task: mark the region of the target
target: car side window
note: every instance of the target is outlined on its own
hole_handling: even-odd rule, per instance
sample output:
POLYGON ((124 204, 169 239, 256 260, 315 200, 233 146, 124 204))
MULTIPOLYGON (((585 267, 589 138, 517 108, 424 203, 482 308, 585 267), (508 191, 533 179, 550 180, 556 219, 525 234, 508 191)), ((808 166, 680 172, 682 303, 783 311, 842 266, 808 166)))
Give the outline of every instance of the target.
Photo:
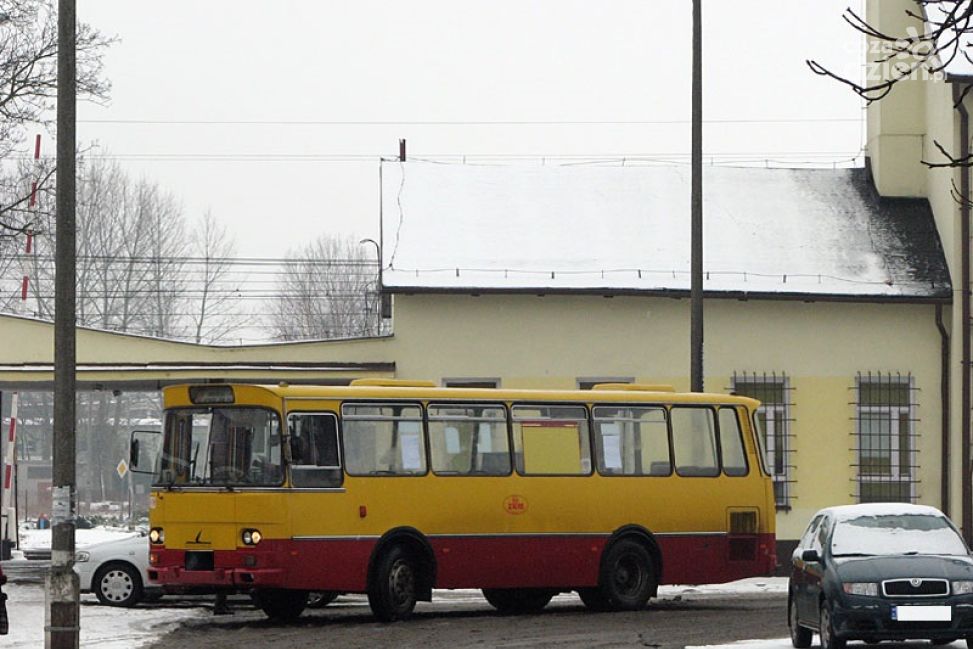
POLYGON ((830 533, 832 525, 832 520, 828 517, 824 517, 820 523, 814 538, 811 548, 815 550, 820 554, 826 546, 830 533))
POLYGON ((803 534, 799 542, 799 549, 805 549, 809 548, 817 528, 823 516, 819 515, 814 517, 803 534))

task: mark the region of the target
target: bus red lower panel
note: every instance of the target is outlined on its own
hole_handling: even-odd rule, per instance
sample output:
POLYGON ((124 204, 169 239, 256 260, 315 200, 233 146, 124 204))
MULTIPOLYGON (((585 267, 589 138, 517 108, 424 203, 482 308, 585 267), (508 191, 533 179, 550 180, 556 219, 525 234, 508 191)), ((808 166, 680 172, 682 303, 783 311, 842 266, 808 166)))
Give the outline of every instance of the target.
POLYGON ((663 584, 690 584, 723 583, 749 577, 772 575, 776 566, 774 534, 749 535, 745 537, 730 536, 723 534, 664 534, 657 537, 663 557, 663 584))
POLYGON ((527 536, 514 535, 510 536, 443 536, 430 539, 438 565, 437 587, 446 588, 554 587, 566 587, 597 584, 599 560, 607 536, 579 535, 547 535, 527 536))
MULTIPOLYGON (((296 540, 265 540, 257 548, 213 552, 212 566, 193 566, 193 552, 152 549, 151 579, 159 584, 240 587, 276 587, 363 592, 367 586, 367 568, 378 539, 374 538, 311 538, 296 540)), ((569 587, 591 586, 597 584, 600 561, 609 535, 444 535, 428 537, 437 564, 436 588, 569 587)), ((721 534, 659 534, 657 538, 663 558, 662 584, 720 583, 747 577, 771 574, 774 568, 774 538, 772 534, 736 538, 721 534)))

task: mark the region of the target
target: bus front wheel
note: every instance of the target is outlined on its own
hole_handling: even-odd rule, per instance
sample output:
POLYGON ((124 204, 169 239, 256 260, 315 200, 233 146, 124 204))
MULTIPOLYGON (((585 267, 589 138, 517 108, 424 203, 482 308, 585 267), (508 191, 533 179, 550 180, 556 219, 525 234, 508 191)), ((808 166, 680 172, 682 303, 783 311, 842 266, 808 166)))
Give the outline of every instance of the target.
POLYGON ((419 578, 417 564, 411 554, 402 545, 395 545, 381 555, 375 566, 373 578, 368 590, 368 600, 373 613, 380 621, 387 622, 406 619, 411 616, 417 601, 417 583, 419 578))
POLYGON ((544 608, 554 596, 555 591, 545 589, 530 588, 526 589, 482 589, 483 594, 487 601, 502 614, 521 614, 538 612, 544 608))
POLYGON ((645 607, 656 588, 656 578, 653 560, 649 552, 643 544, 631 539, 622 539, 611 545, 603 558, 598 595, 590 599, 606 604, 611 610, 626 611, 640 610, 645 607))
POLYGON ((306 606, 308 598, 308 591, 280 589, 261 589, 253 592, 251 596, 254 602, 270 619, 278 621, 291 621, 300 617, 306 606))

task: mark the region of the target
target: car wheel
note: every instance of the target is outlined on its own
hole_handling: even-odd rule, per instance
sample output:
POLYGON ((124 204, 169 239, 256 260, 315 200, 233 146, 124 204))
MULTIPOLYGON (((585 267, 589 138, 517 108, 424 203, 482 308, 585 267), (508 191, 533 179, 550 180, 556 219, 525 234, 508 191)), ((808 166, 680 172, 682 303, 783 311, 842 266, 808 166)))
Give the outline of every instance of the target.
POLYGON ((846 640, 835 637, 832 619, 830 609, 826 601, 823 601, 820 606, 819 627, 820 644, 822 649, 844 649, 846 645, 846 640))
POLYGON ((482 593, 489 603, 502 614, 526 614, 539 612, 548 604, 555 594, 555 590, 528 588, 526 589, 483 589, 482 593))
POLYGON ((92 589, 100 602, 106 605, 122 607, 133 607, 142 599, 143 591, 143 586, 140 574, 134 566, 124 563, 111 563, 101 567, 95 574, 92 583, 92 589))
POLYGON ((369 604, 375 616, 382 622, 389 622, 408 619, 411 615, 417 602, 418 592, 417 584, 419 577, 417 563, 406 549, 398 544, 382 554, 376 565, 373 579, 367 592, 369 604))
POLYGON ((797 649, 805 649, 811 646, 812 640, 812 631, 799 625, 797 617, 797 607, 791 598, 789 598, 788 609, 788 621, 792 645, 797 649))

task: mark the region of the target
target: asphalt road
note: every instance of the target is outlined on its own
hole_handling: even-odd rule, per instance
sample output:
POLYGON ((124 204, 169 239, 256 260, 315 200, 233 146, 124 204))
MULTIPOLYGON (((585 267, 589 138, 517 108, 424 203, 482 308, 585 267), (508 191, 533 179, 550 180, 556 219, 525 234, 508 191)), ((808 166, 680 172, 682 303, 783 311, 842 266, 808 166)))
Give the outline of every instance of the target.
POLYGON ((411 621, 383 625, 373 619, 364 596, 344 596, 326 608, 308 611, 296 622, 286 625, 269 623, 261 613, 239 600, 235 601, 232 615, 205 617, 185 622, 180 628, 151 645, 152 649, 212 649, 230 647, 275 647, 295 649, 329 646, 348 648, 405 647, 440 649, 459 647, 566 647, 570 648, 641 647, 669 648, 734 642, 738 640, 787 637, 784 595, 686 595, 653 601, 645 611, 628 613, 594 613, 586 610, 574 594, 559 595, 542 613, 522 616, 500 616, 475 591, 437 592, 432 603, 420 603, 411 621))

